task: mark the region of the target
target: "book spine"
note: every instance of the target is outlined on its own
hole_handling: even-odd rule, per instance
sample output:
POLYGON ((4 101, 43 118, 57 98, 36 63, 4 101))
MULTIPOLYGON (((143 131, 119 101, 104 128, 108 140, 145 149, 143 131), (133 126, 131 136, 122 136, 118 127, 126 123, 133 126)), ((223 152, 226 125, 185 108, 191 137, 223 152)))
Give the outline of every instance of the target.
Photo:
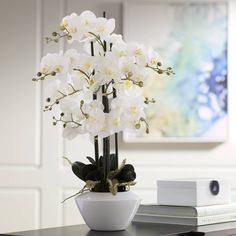
POLYGON ((197 224, 198 226, 203 225, 218 223, 225 222, 235 221, 236 219, 236 213, 231 213, 233 214, 226 214, 220 215, 208 216, 195 218, 197 219, 197 224))
POLYGON ((187 218, 181 219, 183 218, 167 217, 153 215, 137 214, 136 214, 133 219, 132 222, 137 223, 154 223, 167 224, 184 225, 196 226, 197 224, 197 220, 196 218, 192 218, 186 219, 187 218))
POLYGON ((236 205, 227 205, 225 206, 211 206, 207 207, 195 208, 196 210, 196 217, 211 216, 225 214, 230 214, 236 212, 236 205))

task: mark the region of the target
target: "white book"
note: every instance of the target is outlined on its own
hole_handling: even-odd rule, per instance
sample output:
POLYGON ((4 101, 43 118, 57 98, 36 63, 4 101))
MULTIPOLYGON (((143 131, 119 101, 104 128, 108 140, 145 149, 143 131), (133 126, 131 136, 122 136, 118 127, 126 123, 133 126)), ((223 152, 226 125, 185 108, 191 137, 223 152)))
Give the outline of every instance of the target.
POLYGON ((147 205, 140 205, 140 206, 137 213, 140 214, 147 214, 173 216, 178 216, 195 217, 208 216, 225 214, 236 213, 236 202, 231 204, 215 205, 198 207, 182 206, 173 206, 157 205, 153 204, 147 205))
POLYGON ((224 214, 211 216, 195 217, 187 217, 167 216, 160 215, 142 214, 136 214, 133 220, 133 222, 153 223, 171 224, 182 225, 198 226, 212 224, 219 223, 236 221, 236 213, 232 213, 230 214, 224 214))

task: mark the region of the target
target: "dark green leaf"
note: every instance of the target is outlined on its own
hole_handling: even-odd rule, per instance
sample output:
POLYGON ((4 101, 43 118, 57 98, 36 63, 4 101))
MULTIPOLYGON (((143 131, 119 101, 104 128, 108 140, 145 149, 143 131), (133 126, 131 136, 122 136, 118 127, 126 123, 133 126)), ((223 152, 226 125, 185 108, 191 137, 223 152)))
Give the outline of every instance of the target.
POLYGON ((97 169, 97 166, 92 164, 87 164, 89 165, 84 165, 82 169, 82 176, 85 181, 86 176, 91 172, 97 169))
POLYGON ((96 161, 91 157, 89 156, 85 157, 88 159, 90 163, 96 165, 96 161))
POLYGON ((82 173, 82 169, 85 165, 84 163, 80 162, 77 161, 77 162, 72 163, 72 170, 75 175, 79 178, 84 181, 84 179, 82 173))

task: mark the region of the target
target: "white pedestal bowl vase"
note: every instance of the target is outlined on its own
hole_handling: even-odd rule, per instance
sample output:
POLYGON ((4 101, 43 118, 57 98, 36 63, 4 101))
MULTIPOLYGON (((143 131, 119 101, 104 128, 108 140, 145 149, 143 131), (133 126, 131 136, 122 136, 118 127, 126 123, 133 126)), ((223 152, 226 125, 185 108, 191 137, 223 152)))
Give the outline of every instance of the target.
POLYGON ((114 196, 110 193, 90 192, 84 193, 74 198, 84 220, 90 229, 94 230, 105 231, 113 231, 124 230, 128 227, 132 220, 138 208, 141 201, 140 197, 136 194, 130 191, 126 192, 119 192, 114 196))

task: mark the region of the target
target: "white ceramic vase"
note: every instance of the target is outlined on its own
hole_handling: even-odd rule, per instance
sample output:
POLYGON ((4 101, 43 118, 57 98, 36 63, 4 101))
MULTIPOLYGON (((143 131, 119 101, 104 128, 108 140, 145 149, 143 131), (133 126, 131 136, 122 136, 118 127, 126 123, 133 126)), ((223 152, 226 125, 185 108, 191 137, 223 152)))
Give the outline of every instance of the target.
POLYGON ((105 231, 113 231, 124 230, 128 227, 132 220, 138 208, 141 201, 140 197, 136 194, 131 191, 125 192, 118 192, 114 197, 111 193, 95 192, 90 192, 84 193, 74 198, 84 220, 90 229, 94 230, 105 231))

